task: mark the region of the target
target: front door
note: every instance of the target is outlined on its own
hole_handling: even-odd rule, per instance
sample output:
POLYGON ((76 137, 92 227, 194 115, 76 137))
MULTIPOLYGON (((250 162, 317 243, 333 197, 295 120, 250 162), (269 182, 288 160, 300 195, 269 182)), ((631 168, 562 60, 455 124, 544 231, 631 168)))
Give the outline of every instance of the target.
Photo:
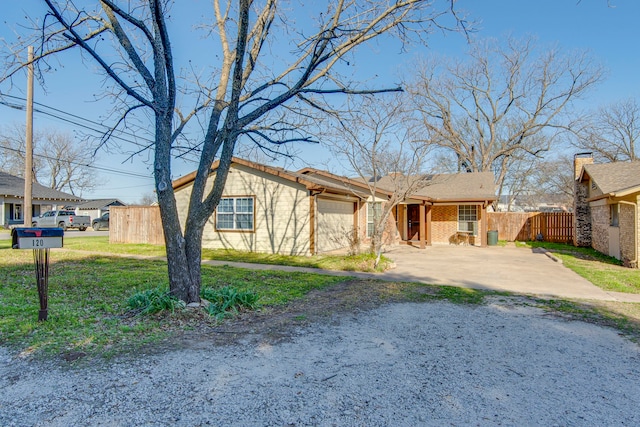
POLYGON ((408 233, 407 240, 419 240, 420 220, 420 212, 419 205, 407 205, 407 209, 408 233))

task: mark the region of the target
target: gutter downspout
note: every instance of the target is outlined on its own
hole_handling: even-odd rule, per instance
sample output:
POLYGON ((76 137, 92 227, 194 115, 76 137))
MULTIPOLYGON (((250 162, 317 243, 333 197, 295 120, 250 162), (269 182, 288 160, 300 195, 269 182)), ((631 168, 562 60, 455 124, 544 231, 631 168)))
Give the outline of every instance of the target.
POLYGON ((625 204, 633 206, 634 210, 634 254, 635 258, 633 261, 635 268, 638 268, 638 234, 640 230, 638 230, 638 208, 637 204, 619 199, 618 203, 625 204))

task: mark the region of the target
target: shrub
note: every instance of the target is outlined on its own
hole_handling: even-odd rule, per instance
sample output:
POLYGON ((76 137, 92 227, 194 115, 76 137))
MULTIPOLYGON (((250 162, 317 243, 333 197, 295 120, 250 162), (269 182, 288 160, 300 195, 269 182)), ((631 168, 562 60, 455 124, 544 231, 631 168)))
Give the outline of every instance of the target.
POLYGON ((127 304, 132 310, 138 311, 138 314, 150 314, 159 312, 167 309, 173 313, 176 309, 181 309, 185 307, 185 303, 172 295, 168 292, 163 291, 158 288, 156 288, 136 293, 128 299, 127 304))
POLYGON ((248 291, 238 291, 235 287, 226 286, 218 289, 208 288, 203 288, 201 292, 201 297, 210 303, 206 308, 207 312, 212 316, 219 320, 228 315, 233 315, 237 314, 240 308, 252 310, 258 307, 258 302, 259 296, 255 293, 248 291))

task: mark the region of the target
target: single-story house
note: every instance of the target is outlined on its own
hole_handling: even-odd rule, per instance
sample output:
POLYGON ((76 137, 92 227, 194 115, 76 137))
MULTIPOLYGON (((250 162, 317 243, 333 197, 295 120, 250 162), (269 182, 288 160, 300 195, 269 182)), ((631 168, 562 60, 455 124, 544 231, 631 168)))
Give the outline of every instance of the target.
MULTIPOLYGON (((389 180, 382 178, 377 184, 376 198, 372 197, 367 185, 362 180, 350 179, 308 167, 296 172, 234 158, 220 203, 205 228, 203 236, 203 248, 230 248, 260 252, 307 255, 332 251, 349 247, 355 236, 365 243, 371 232, 371 215, 376 203, 384 202, 390 193, 389 180)), ((471 244, 487 245, 487 207, 496 199, 494 182, 492 173, 437 174, 430 177, 430 183, 402 201, 394 210, 390 220, 388 236, 394 241, 421 246, 452 243, 460 232, 470 237, 471 244)), ((195 172, 173 181, 178 208, 184 225, 195 172)), ((208 185, 210 190, 218 165, 217 161, 212 167, 208 185)))
POLYGON ((574 156, 575 188, 575 202, 574 210, 575 222, 574 245, 579 246, 590 246, 600 252, 621 260, 626 267, 638 268, 638 254, 640 250, 640 222, 638 212, 640 201, 640 161, 594 164, 591 153, 582 153, 574 156))
POLYGON ((110 207, 115 206, 125 206, 124 203, 117 199, 97 199, 93 200, 88 200, 73 207, 77 215, 85 215, 90 216, 92 221, 95 219, 100 218, 104 213, 109 212, 110 207))
MULTIPOLYGON (((0 171, 0 216, 3 220, 2 225, 7 228, 13 225, 23 224, 24 218, 23 214, 25 182, 23 178, 17 177, 0 171)), ((37 183, 33 183, 32 192, 32 216, 37 216, 48 210, 61 208, 69 204, 76 204, 84 200, 79 197, 43 186, 37 183)))
MULTIPOLYGON (((461 232, 470 243, 483 246, 487 244, 487 209, 496 199, 494 177, 491 172, 477 173, 442 174, 425 176, 422 185, 403 200, 393 209, 387 228, 387 240, 423 247, 435 244, 458 243, 461 232)), ((392 197, 398 180, 398 176, 384 176, 375 183, 376 198, 371 197, 371 179, 368 183, 360 179, 348 179, 336 176, 321 170, 306 168, 298 172, 308 176, 320 177, 329 180, 342 180, 350 188, 357 188, 365 194, 361 202, 358 226, 360 231, 359 236, 361 241, 366 241, 372 231, 372 213, 376 203, 383 203, 386 197, 392 197)))

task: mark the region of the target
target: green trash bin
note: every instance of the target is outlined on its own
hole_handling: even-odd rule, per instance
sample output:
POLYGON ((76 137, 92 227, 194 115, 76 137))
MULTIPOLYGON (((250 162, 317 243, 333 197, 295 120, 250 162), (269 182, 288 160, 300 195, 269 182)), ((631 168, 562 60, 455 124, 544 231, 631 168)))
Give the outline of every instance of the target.
POLYGON ((490 230, 487 232, 488 236, 488 244, 489 246, 493 246, 497 245, 498 241, 498 231, 496 230, 490 230))

